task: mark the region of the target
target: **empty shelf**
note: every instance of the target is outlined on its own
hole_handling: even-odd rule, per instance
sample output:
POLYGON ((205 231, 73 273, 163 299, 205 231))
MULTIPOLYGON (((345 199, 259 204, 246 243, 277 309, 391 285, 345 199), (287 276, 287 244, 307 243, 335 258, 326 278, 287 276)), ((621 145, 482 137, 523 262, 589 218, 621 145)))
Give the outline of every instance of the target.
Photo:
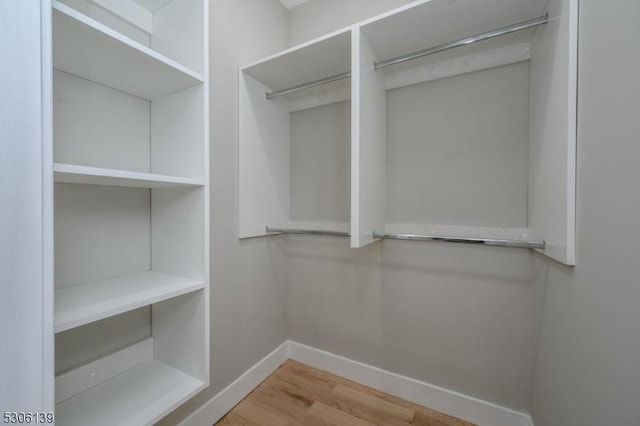
POLYGON ((203 288, 206 284, 202 281, 189 279, 152 271, 148 271, 115 278, 59 288, 55 292, 55 315, 54 324, 55 332, 60 332, 141 307, 165 300, 203 288))
POLYGON ((243 69, 247 73, 273 90, 277 90, 309 82, 338 74, 348 73, 351 61, 351 32, 347 30, 341 30, 334 33, 284 51, 260 61, 243 69))
POLYGON ((173 408, 204 387, 204 383, 156 359, 149 359, 118 375, 86 390, 56 405, 56 424, 68 426, 138 425, 152 424, 173 408))
POLYGON ((203 77, 191 70, 141 44, 130 39, 102 24, 58 2, 53 3, 53 59, 55 68, 150 101, 203 82, 203 77))
POLYGON ((199 180, 188 178, 163 175, 129 171, 108 169, 67 164, 54 163, 54 176, 55 182, 62 183, 68 183, 111 186, 146 188, 159 188, 185 186, 204 186, 203 182, 199 180))

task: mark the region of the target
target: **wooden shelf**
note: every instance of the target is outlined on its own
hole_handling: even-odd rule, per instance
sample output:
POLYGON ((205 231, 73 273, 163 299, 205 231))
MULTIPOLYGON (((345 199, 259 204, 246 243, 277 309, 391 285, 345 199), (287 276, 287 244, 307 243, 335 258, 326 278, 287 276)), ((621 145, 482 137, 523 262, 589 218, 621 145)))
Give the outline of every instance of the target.
POLYGON ((204 383, 154 358, 145 361, 56 405, 56 424, 68 426, 139 425, 152 424, 167 414, 168 410, 184 401, 204 387, 204 383))
POLYGON ((60 183, 67 183, 142 188, 161 188, 187 186, 203 186, 204 182, 195 179, 138 172, 108 169, 75 165, 58 163, 54 163, 54 181, 60 183))
POLYGON ((60 288, 55 290, 55 311, 54 326, 56 333, 96 321, 141 307, 155 303, 204 288, 206 284, 202 281, 189 279, 152 271, 148 271, 105 280, 60 288))
POLYGON ((54 68, 148 100, 156 99, 203 82, 203 77, 197 73, 158 53, 149 48, 126 37, 104 25, 58 2, 53 2, 53 56, 54 68))

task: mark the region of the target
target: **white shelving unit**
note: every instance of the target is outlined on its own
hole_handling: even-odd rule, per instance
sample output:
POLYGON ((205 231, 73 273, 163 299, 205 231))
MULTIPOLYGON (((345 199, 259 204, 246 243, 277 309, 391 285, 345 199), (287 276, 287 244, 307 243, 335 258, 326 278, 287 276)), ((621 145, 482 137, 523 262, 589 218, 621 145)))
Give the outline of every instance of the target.
POLYGON ((343 230, 345 222, 318 221, 308 200, 302 223, 295 207, 302 194, 314 192, 321 197, 322 182, 336 173, 347 173, 351 180, 345 185, 350 206, 347 223, 352 247, 361 247, 376 241, 372 234, 410 234, 545 242, 543 253, 565 264, 574 264, 577 53, 577 0, 421 0, 265 59, 240 70, 240 238, 266 235, 265 227, 343 230), (318 164, 297 165, 296 143, 302 152, 314 152, 322 144, 333 146, 343 137, 331 131, 349 116, 349 165, 336 172, 340 149, 334 152, 333 162, 318 154, 318 164), (333 120, 323 122, 323 141, 310 137, 322 120, 296 128, 302 113, 322 115, 322 108, 331 108, 333 120), (518 25, 523 28, 468 44, 469 39, 518 25), (382 67, 389 60, 427 51, 431 53, 382 67), (351 79, 308 85, 343 73, 351 79), (350 101, 348 112, 339 113, 339 102, 350 101), (292 183, 307 180, 307 187, 292 187, 292 183))
POLYGON ((204 0, 124 0, 116 2, 101 0, 64 0, 53 3, 53 110, 55 205, 55 319, 56 345, 65 345, 56 373, 56 423, 60 425, 130 425, 153 424, 209 384, 208 142, 208 2, 204 0), (105 335, 99 350, 84 343, 83 333, 105 335), (115 333, 112 324, 129 322, 115 333))

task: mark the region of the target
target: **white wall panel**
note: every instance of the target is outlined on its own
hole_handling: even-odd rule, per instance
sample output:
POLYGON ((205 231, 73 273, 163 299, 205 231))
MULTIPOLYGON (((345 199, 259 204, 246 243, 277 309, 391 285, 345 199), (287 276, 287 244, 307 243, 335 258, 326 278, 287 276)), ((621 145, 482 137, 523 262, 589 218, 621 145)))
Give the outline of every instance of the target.
POLYGON ((150 172, 150 102, 58 70, 54 70, 54 156, 56 162, 79 165, 144 172, 150 172))
POLYGON ((388 93, 388 118, 386 210, 388 223, 418 223, 486 227, 527 227, 528 143, 528 62, 472 73, 393 90, 388 93))
POLYGON ((291 113, 290 145, 291 181, 290 218, 295 221, 315 221, 348 222, 350 217, 350 145, 351 126, 349 101, 338 103, 291 113))
POLYGON ((0 103, 0 214, 0 378, 0 412, 13 411, 17 412, 52 411, 54 403, 53 378, 53 308, 52 174, 51 81, 49 72, 51 65, 51 23, 50 4, 47 0, 38 2, 6 1, 0 3, 0 103))
POLYGON ((352 111, 351 194, 351 247, 361 247, 374 242, 373 232, 383 230, 385 221, 386 187, 387 109, 386 88, 383 74, 374 70, 373 65, 378 58, 375 57, 364 33, 358 29, 354 29, 352 36, 352 111))
POLYGON ((151 116, 150 121, 152 145, 150 151, 151 170, 153 173, 202 179, 204 175, 205 165, 205 151, 203 143, 205 129, 203 104, 204 98, 204 85, 198 85, 155 100, 151 104, 151 116))
POLYGON ((238 150, 239 162, 239 234, 240 238, 265 235, 265 226, 281 226, 289 221, 290 197, 290 120, 287 102, 282 99, 267 100, 265 94, 271 90, 244 72, 240 72, 239 107, 239 146, 238 150))
POLYGON ((545 254, 560 262, 570 265, 575 265, 576 177, 577 70, 577 48, 578 0, 554 0, 549 3, 550 22, 538 30, 532 47, 531 70, 531 99, 529 190, 529 223, 532 237, 546 240, 545 254))
POLYGON ((150 236, 150 194, 148 189, 123 188, 69 184, 55 184, 55 273, 56 287, 60 287, 94 281, 149 270, 151 266, 150 236))
POLYGON ((638 194, 640 146, 638 142, 640 101, 640 25, 640 4, 635 0, 619 0, 608 2, 580 0, 579 84, 577 174, 577 238, 575 267, 568 267, 539 255, 534 256, 540 273, 541 287, 546 290, 533 390, 532 412, 536 426, 573 425, 595 426, 604 425, 633 425, 639 422, 640 371, 637 367, 640 350, 640 320, 639 299, 640 198, 638 194))

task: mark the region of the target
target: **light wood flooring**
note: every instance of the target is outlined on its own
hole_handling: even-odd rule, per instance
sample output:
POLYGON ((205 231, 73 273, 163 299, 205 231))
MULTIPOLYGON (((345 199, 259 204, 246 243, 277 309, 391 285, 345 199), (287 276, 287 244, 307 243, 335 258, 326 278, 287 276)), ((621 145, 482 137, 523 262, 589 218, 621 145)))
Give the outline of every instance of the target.
POLYGON ((349 426, 372 425, 470 426, 474 426, 467 422, 419 405, 414 404, 334 375, 305 365, 292 360, 288 360, 215 425, 234 425, 238 426, 331 425, 349 426))

